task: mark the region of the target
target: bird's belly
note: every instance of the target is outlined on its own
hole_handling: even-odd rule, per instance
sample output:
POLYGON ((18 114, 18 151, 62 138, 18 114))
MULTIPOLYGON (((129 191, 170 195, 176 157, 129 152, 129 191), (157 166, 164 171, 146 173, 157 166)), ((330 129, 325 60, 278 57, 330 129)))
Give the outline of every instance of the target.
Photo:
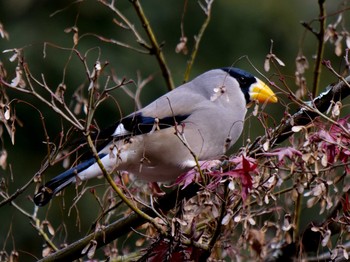
POLYGON ((154 165, 144 164, 140 164, 139 169, 135 170, 127 170, 131 173, 134 174, 137 178, 138 179, 151 182, 165 182, 172 181, 176 180, 177 177, 184 172, 188 171, 191 167, 184 167, 172 166, 161 164, 154 165))
POLYGON ((167 181, 173 181, 180 175, 195 166, 195 161, 189 150, 174 133, 173 129, 168 131, 172 133, 165 136, 164 138, 162 133, 143 136, 142 140, 134 139, 134 145, 131 144, 125 155, 121 154, 121 163, 115 168, 118 170, 122 170, 127 171, 136 175, 138 179, 149 181, 158 181, 162 182, 167 181))

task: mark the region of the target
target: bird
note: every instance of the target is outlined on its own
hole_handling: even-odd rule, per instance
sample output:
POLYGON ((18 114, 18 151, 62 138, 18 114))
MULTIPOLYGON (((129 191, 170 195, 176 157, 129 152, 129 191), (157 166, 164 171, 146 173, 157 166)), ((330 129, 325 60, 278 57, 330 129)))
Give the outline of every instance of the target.
MULTIPOLYGON (((276 103, 278 100, 276 95, 264 82, 245 70, 233 67, 224 67, 207 71, 165 94, 143 108, 121 119, 107 130, 108 143, 97 153, 105 169, 109 172, 126 171, 135 175, 138 179, 150 182, 162 182, 173 181, 180 175, 190 170, 196 166, 197 161, 203 161, 212 160, 224 155, 229 148, 236 142, 242 133, 248 104, 255 100, 261 103, 276 103)), ((48 203, 52 197, 69 185, 78 181, 83 181, 102 175, 102 171, 95 159, 92 157, 71 168, 55 177, 39 188, 34 196, 34 203, 38 206, 42 206, 48 203)))

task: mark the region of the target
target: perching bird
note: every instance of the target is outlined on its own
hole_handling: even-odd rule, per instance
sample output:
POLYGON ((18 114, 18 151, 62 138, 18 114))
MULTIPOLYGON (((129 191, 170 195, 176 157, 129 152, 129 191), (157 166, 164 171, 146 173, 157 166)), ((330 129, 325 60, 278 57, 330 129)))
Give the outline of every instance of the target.
MULTIPOLYGON (((248 103, 255 100, 261 102, 277 102, 277 98, 270 88, 261 81, 249 73, 237 68, 227 67, 208 71, 162 96, 144 108, 121 119, 110 134, 110 143, 99 152, 99 156, 107 172, 118 171, 127 171, 134 174, 141 180, 158 182, 175 180, 180 174, 193 168, 196 164, 193 154, 200 160, 209 160, 223 155, 237 140, 242 132, 248 103)), ((103 174, 94 157, 68 170, 52 179, 43 186, 34 197, 35 204, 39 206, 45 205, 56 194, 77 180, 86 180, 103 174)))

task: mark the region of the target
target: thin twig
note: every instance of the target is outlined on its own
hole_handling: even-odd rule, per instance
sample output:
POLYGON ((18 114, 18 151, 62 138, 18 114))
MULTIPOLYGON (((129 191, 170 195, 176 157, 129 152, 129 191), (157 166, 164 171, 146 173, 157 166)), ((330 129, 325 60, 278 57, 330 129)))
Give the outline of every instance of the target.
POLYGON ((87 114, 85 128, 87 142, 89 147, 92 152, 95 159, 103 174, 103 175, 113 189, 124 203, 129 207, 137 214, 149 222, 158 230, 160 234, 165 234, 163 228, 156 222, 154 218, 151 217, 142 211, 129 199, 126 196, 120 188, 116 184, 111 175, 105 168, 99 156, 93 141, 90 134, 90 125, 92 124, 92 120, 96 109, 96 104, 93 98, 94 98, 95 88, 99 73, 95 73, 96 77, 90 77, 90 84, 91 88, 89 91, 88 112, 87 114))
MULTIPOLYGON (((11 201, 11 205, 15 208, 21 213, 31 220, 33 226, 44 239, 48 246, 52 248, 53 250, 58 251, 58 249, 55 244, 54 244, 46 233, 40 225, 40 220, 34 216, 30 214, 22 208, 19 206, 13 201, 11 201)), ((6 193, 0 192, 0 194, 3 198, 8 199, 10 199, 10 197, 5 194, 6 193)))
POLYGON ((156 55, 157 60, 162 72, 162 74, 166 82, 169 91, 175 88, 173 80, 171 74, 170 70, 167 65, 164 55, 160 46, 158 43, 149 21, 146 16, 139 1, 140 0, 130 0, 133 5, 138 16, 141 21, 142 25, 144 28, 151 43, 152 47, 152 54, 156 55))
POLYGON ((206 29, 209 24, 211 17, 212 3, 213 5, 214 0, 206 0, 207 7, 201 6, 206 15, 206 18, 203 23, 199 32, 197 36, 195 36, 195 44, 191 53, 190 59, 187 63, 186 71, 185 72, 183 81, 186 82, 189 80, 191 70, 198 52, 200 43, 206 29))
MULTIPOLYGON (((123 13, 118 10, 114 5, 114 1, 111 1, 111 3, 108 3, 108 1, 103 0, 99 0, 97 1, 111 9, 125 24, 126 25, 122 27, 125 29, 127 29, 131 30, 134 35, 136 39, 136 42, 149 51, 151 48, 141 36, 141 35, 136 29, 132 22, 129 21, 123 14, 123 13)), ((120 23, 116 23, 120 26, 122 24, 120 23)), ((113 21, 117 22, 116 20, 113 21)))
POLYGON ((321 72, 322 60, 323 60, 324 48, 325 42, 324 41, 326 22, 326 14, 325 5, 324 7, 325 0, 318 0, 319 9, 320 11, 319 18, 320 28, 318 33, 317 34, 317 39, 318 43, 316 59, 315 63, 314 72, 313 86, 312 93, 313 97, 317 96, 320 83, 321 72))
POLYGON ((33 182, 36 175, 35 175, 24 185, 20 188, 19 188, 11 195, 10 196, 6 195, 6 196, 0 203, 0 207, 1 207, 9 203, 10 203, 25 191, 33 182))

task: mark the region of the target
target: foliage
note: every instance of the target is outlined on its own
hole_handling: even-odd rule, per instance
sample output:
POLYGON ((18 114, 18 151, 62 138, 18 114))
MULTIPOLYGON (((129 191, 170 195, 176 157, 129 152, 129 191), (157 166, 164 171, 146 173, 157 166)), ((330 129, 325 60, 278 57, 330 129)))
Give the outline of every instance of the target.
MULTIPOLYGON (((274 52, 276 45, 272 40, 270 49, 263 62, 267 81, 278 91, 284 114, 282 120, 277 120, 265 111, 265 105, 255 105, 246 122, 246 128, 255 121, 263 127, 265 134, 254 141, 247 140, 234 155, 223 159, 201 163, 196 168, 181 176, 171 185, 145 184, 136 180, 128 173, 107 174, 96 152, 94 136, 100 129, 96 111, 107 103, 113 103, 118 108, 117 91, 122 90, 135 101, 136 107, 141 107, 140 94, 144 87, 153 80, 153 76, 134 80, 120 77, 108 62, 102 62, 103 47, 81 48, 84 38, 93 36, 101 43, 109 43, 155 59, 168 90, 174 89, 174 81, 162 46, 140 1, 136 0, 129 1, 128 8, 133 8, 135 16, 128 16, 116 1, 98 0, 102 7, 113 13, 115 25, 124 32, 132 34, 134 43, 128 43, 94 32, 81 32, 77 23, 63 31, 73 37, 69 47, 51 42, 45 42, 43 50, 44 57, 57 55, 60 51, 68 53, 61 83, 56 86, 51 85, 47 75, 30 70, 37 61, 28 61, 25 53, 30 47, 8 49, 4 51, 9 57, 9 61, 0 61, 0 167, 11 174, 11 178, 2 177, 0 210, 10 207, 32 224, 25 234, 38 235, 42 245, 42 253, 32 253, 33 258, 43 257, 42 261, 82 259, 102 259, 107 256, 110 261, 194 261, 253 260, 276 261, 280 259, 318 261, 348 259, 350 247, 350 202, 348 194, 350 187, 350 122, 343 99, 350 94, 348 49, 350 45, 350 37, 345 20, 349 7, 345 0, 335 13, 326 14, 325 0, 318 0, 319 17, 301 24, 305 29, 295 62, 295 86, 291 87, 282 69, 287 65, 274 52), (83 183, 77 186, 73 203, 66 199, 72 196, 59 196, 46 208, 39 209, 33 205, 31 197, 23 200, 23 195, 33 195, 34 187, 39 188, 51 166, 62 165, 66 168, 74 165, 82 159, 86 150, 92 151, 104 174, 104 182, 83 183), (14 189, 10 185, 11 179, 16 180, 21 175, 11 171, 5 141, 17 142, 17 133, 21 128, 21 115, 16 112, 21 104, 34 111, 40 122, 40 130, 44 133, 46 156, 40 168, 25 184, 14 189), (84 75, 79 86, 75 88, 65 76, 76 59, 84 75), (309 62, 302 48, 309 33, 317 39, 316 60, 309 62), (322 67, 339 80, 318 96, 322 67), (47 126, 49 121, 58 123, 59 127, 54 136, 47 126), (336 70, 332 64, 343 54, 343 66, 336 70), (81 220, 90 219, 88 228, 80 228, 81 220), (309 88, 307 73, 311 70, 313 74, 309 88), (81 205, 83 198, 90 198, 89 205, 81 205), (331 56, 324 56, 330 43, 331 56), (75 228, 67 223, 75 217, 75 228), (83 231, 85 236, 75 237, 78 231, 83 231), (140 21, 142 28, 135 26, 136 21, 140 21), (85 214, 94 212, 94 219, 85 214), (294 115, 291 108, 299 108, 294 115), (317 214, 310 218, 310 210, 317 214), (135 93, 130 89, 136 85, 135 93), (336 16, 335 21, 327 22, 336 16), (47 51, 56 50, 57 54, 47 51)), ((197 11, 203 15, 203 22, 190 49, 184 26, 189 2, 185 0, 181 17, 181 36, 175 51, 184 55, 189 59, 183 79, 187 81, 198 57, 198 52, 215 8, 214 0, 198 2, 197 11)), ((17 233, 9 225, 0 256, 0 260, 11 261, 20 259, 26 251, 16 250, 17 233)), ((6 39, 10 35, 4 26, 0 23, 0 37, 6 39)), ((63 12, 84 1, 77 1, 57 12, 63 12)))

